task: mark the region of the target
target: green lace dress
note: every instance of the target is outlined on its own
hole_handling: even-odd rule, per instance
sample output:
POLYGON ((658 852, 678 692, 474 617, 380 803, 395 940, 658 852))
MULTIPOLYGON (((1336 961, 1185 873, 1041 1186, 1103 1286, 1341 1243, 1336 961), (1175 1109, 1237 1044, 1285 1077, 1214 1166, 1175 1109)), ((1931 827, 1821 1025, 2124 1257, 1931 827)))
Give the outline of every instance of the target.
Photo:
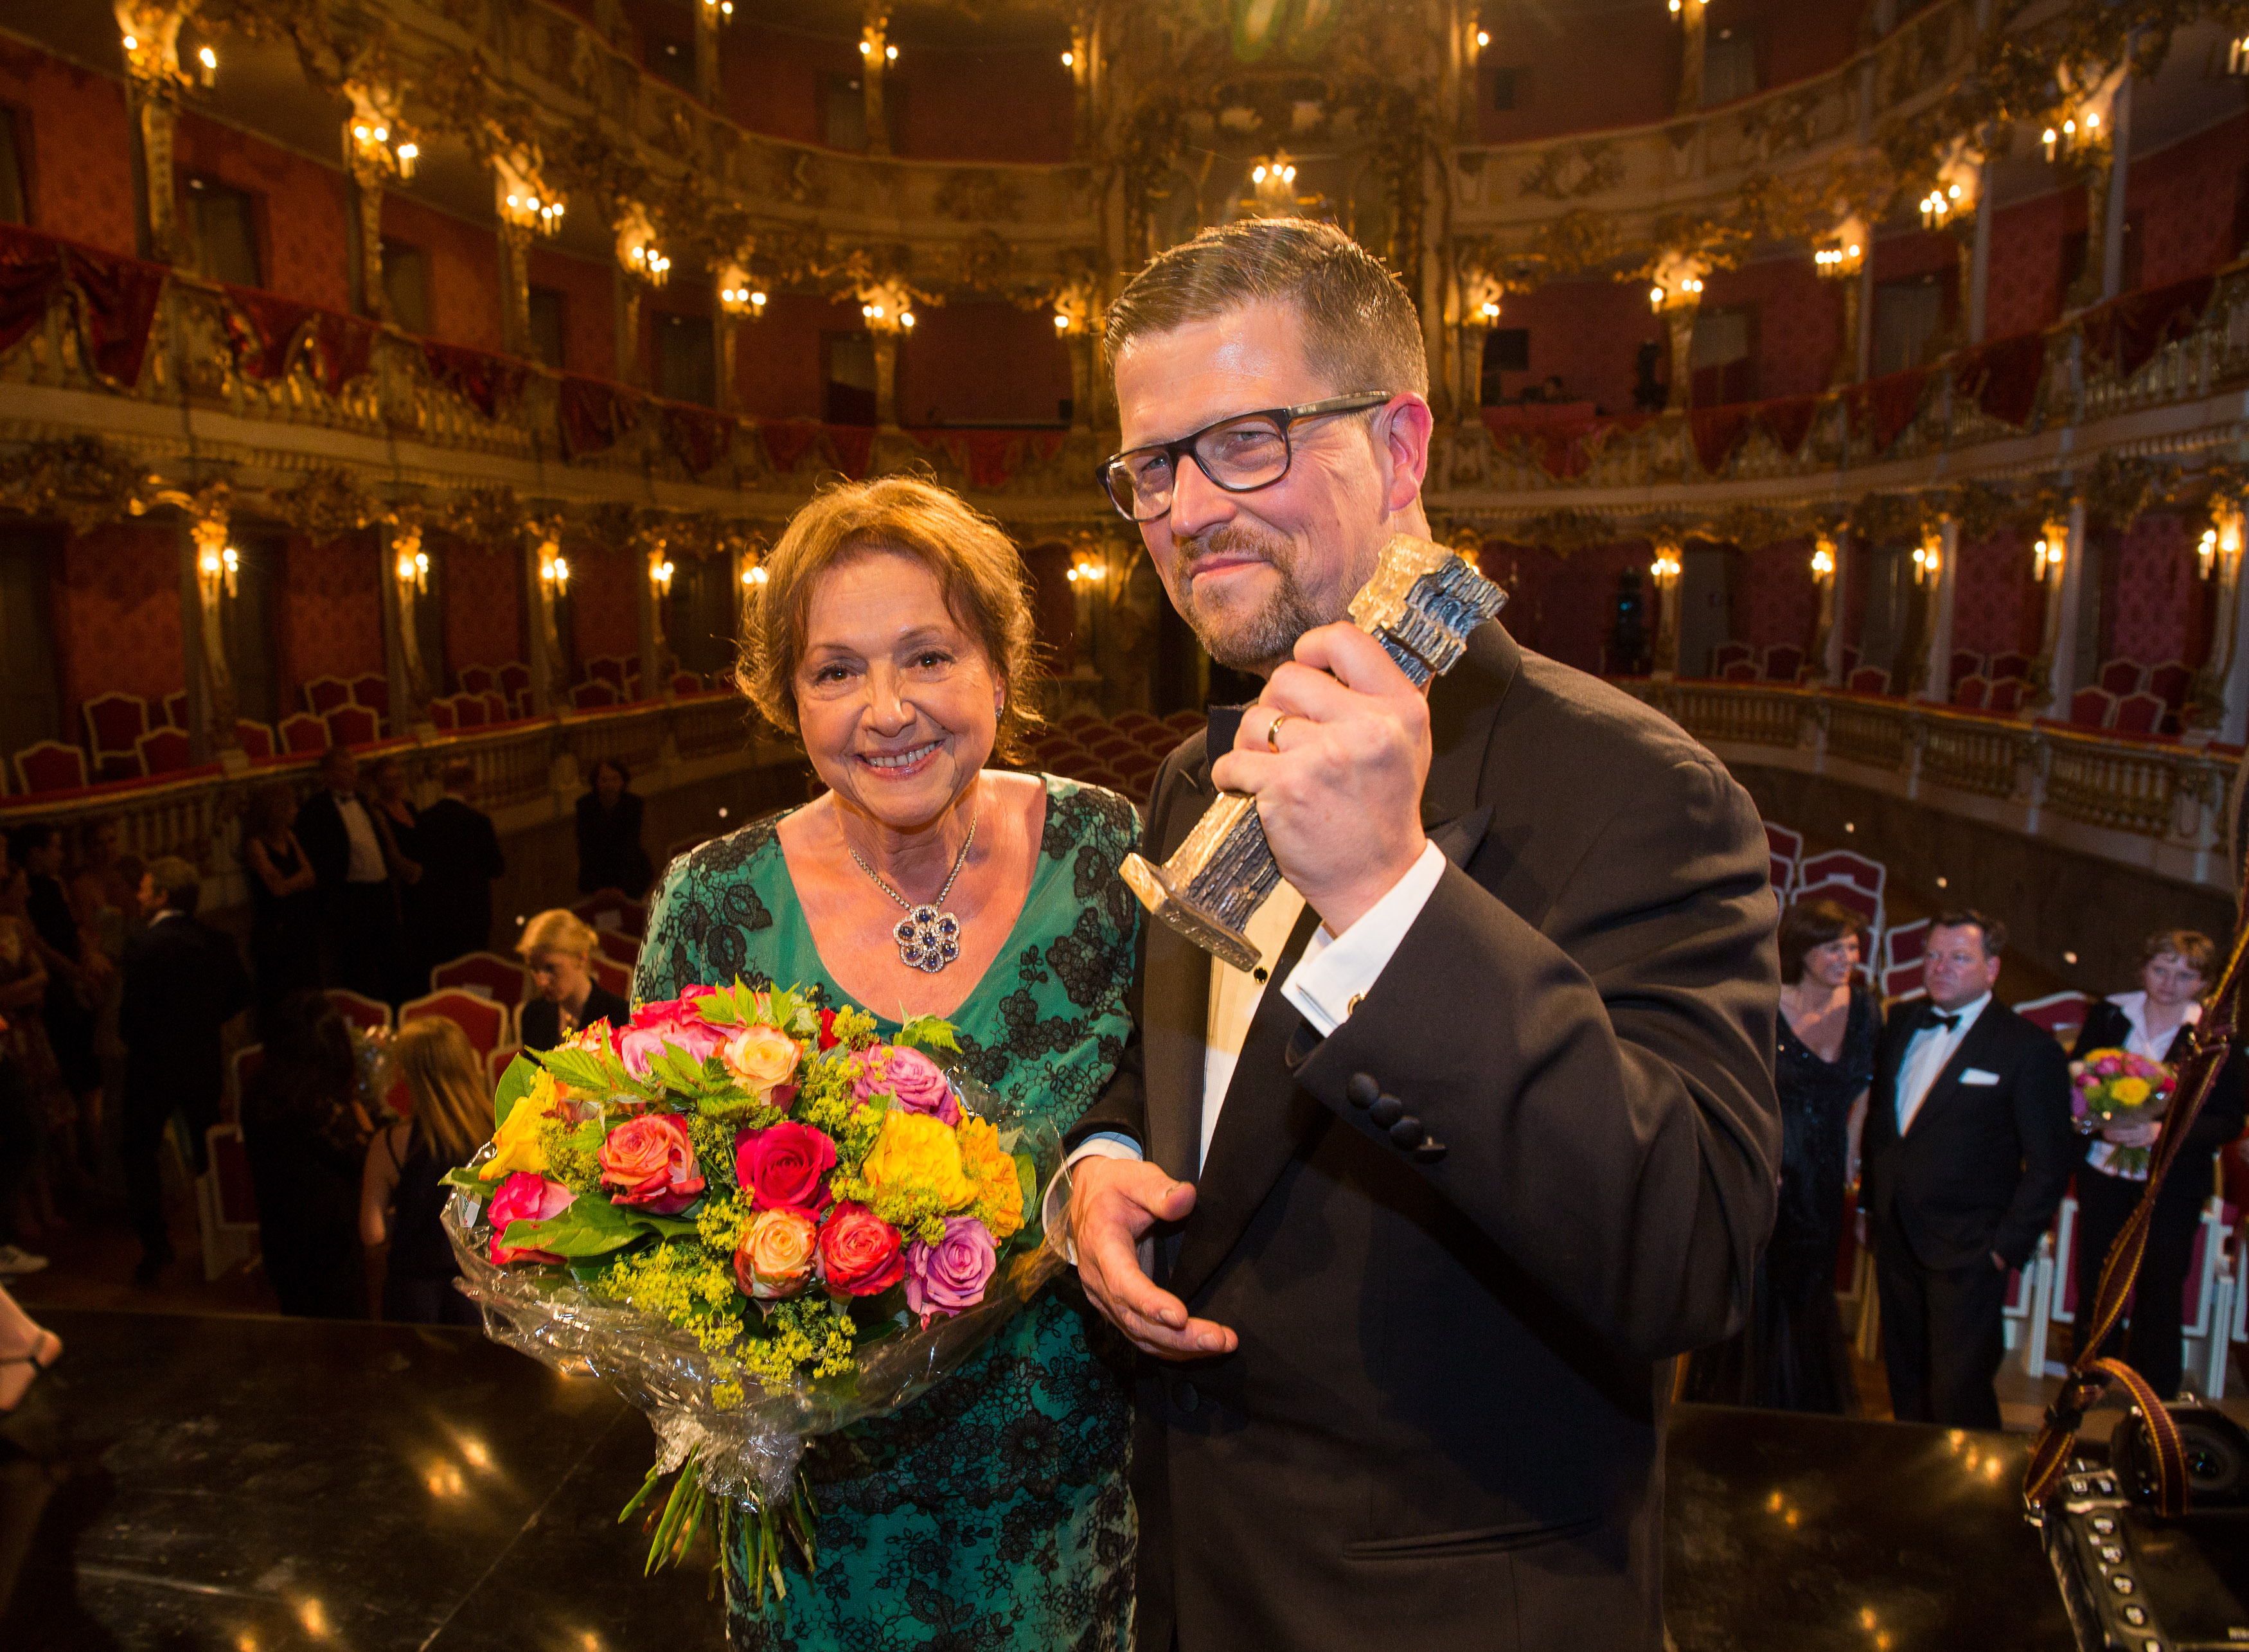
MULTIPOLYGON (((948 1652, 1034 1652, 1130 1648, 1135 1528, 1124 1476, 1131 1416, 1128 1351, 1066 1277, 945 1383, 899 1414, 815 1441, 805 1461, 820 1508, 818 1574, 756 1612, 743 1600, 730 1605, 729 1638, 736 1648, 860 1652, 941 1646, 948 1652)), ((1065 1130, 1097 1096, 1124 1048, 1138 906, 1117 873, 1138 834, 1132 806, 1108 791, 1046 775, 1047 812, 1033 883, 1010 939, 953 1018, 969 1069, 1021 1113, 1044 1115, 1065 1130)), ((669 870, 655 903, 632 994, 636 1002, 667 999, 690 985, 733 981, 817 986, 829 1008, 848 1002, 829 980, 794 895, 773 816, 698 848, 669 870)))

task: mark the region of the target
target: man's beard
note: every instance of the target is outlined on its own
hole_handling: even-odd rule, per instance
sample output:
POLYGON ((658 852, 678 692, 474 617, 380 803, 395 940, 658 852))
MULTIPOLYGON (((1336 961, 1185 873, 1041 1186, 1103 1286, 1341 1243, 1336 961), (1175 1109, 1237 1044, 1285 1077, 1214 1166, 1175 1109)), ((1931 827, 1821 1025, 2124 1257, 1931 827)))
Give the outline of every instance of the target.
POLYGON ((1235 670, 1262 671, 1289 658, 1303 634, 1330 621, 1297 575, 1294 547, 1283 539, 1262 535, 1236 525, 1227 525, 1200 540, 1174 541, 1182 557, 1176 573, 1175 602, 1207 653, 1216 663, 1235 670), (1194 576, 1197 562, 1220 554, 1255 555, 1273 569, 1281 588, 1253 609, 1238 602, 1210 602, 1197 597, 1194 576))

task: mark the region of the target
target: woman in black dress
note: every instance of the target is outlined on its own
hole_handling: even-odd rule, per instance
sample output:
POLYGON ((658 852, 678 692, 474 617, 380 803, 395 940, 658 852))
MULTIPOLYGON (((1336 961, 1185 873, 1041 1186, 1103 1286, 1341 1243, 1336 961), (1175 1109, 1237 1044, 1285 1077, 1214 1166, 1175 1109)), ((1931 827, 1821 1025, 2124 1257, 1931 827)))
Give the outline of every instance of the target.
POLYGON ((269 1035, 275 1010, 283 999, 318 980, 318 913, 315 874, 293 831, 297 807, 294 791, 285 781, 261 786, 250 801, 243 850, 252 905, 251 952, 260 1036, 269 1035))
MULTIPOLYGON (((2101 1352, 2122 1356, 2163 1397, 2179 1393, 2182 1380, 2184 1289, 2202 1208, 2212 1193, 2214 1154, 2242 1132, 2249 1091, 2238 1048, 2229 1056, 2200 1114, 2190 1129, 2157 1199, 2126 1329, 2113 1332, 2101 1352)), ((2096 1050, 2122 1049, 2176 1067, 2185 1059, 2202 1010, 2201 995, 2212 983, 2219 956, 2211 939, 2195 931, 2170 930, 2149 936, 2142 946, 2140 990, 2115 995, 2091 1008, 2072 1053, 2078 1059, 2096 1050)), ((2091 1139, 2074 1180, 2079 1208, 2074 1246, 2080 1326, 2086 1325, 2104 1258, 2147 1188, 2148 1167, 2119 1156, 2120 1148, 2153 1149, 2163 1127, 2159 1122, 2113 1126, 2091 1139)))
POLYGON ((643 800, 629 790, 629 772, 617 761, 604 758, 595 761, 590 779, 591 789, 576 802, 576 836, 579 861, 578 889, 581 894, 612 888, 639 900, 653 878, 653 868, 642 842, 643 800))
POLYGON ((429 935, 431 915, 420 887, 423 873, 419 812, 409 795, 407 766, 396 756, 384 756, 372 766, 368 807, 382 843, 386 862, 399 898, 402 979, 395 988, 400 1002, 430 991, 430 968, 445 960, 432 957, 429 935))
POLYGON ((1795 904, 1783 915, 1778 937, 1783 980, 1775 1075, 1784 1126, 1782 1171, 1776 1230, 1758 1267, 1750 1322, 1737 1337, 1692 1356, 1681 1390, 1686 1399, 1847 1415, 1856 1408, 1855 1383, 1835 1301, 1834 1280, 1858 1124, 1871 1078, 1881 1014, 1872 995, 1856 978, 1865 934, 1860 918, 1832 902, 1813 901, 1795 904))
POLYGON ((390 1060, 410 1096, 411 1118, 376 1133, 367 1152, 361 1186, 361 1239, 368 1247, 389 1244, 382 1296, 382 1318, 388 1322, 481 1326, 481 1310, 451 1286, 460 1270, 439 1217, 450 1190, 441 1180, 449 1170, 465 1165, 492 1131, 492 1098, 480 1063, 462 1028, 440 1015, 414 1019, 398 1030, 389 1047, 390 1060))
POLYGON ((346 1022, 318 992, 299 992, 281 1001, 266 1031, 262 1065, 245 1088, 241 1119, 258 1208, 263 1262, 284 1315, 317 1318, 365 1318, 365 1277, 358 1222, 361 1168, 372 1127, 357 1099, 358 1064, 346 1022))
POLYGON ((536 1053, 553 1049, 573 1032, 596 1021, 607 1020, 614 1029, 624 1028, 631 1015, 626 1001, 594 982, 589 973, 591 955, 599 943, 595 931, 566 909, 554 909, 537 914, 526 925, 517 948, 529 969, 535 991, 519 1012, 519 1041, 526 1050, 536 1053))

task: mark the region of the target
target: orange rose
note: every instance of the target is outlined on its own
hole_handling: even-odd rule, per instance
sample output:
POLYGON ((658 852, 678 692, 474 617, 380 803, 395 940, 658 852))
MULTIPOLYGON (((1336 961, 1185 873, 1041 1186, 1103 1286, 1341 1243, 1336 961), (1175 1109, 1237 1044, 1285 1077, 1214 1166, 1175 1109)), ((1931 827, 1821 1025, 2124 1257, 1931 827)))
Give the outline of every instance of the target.
POLYGON ((772 1209, 760 1213, 750 1225, 734 1256, 736 1281, 745 1293, 756 1299, 767 1300, 796 1295, 811 1274, 817 1242, 817 1229, 811 1219, 797 1210, 772 1209))
POLYGON ((729 1073, 751 1092, 763 1096, 795 1075, 801 1053, 799 1044, 778 1029, 766 1025, 751 1025, 729 1038, 719 1049, 720 1061, 729 1073))

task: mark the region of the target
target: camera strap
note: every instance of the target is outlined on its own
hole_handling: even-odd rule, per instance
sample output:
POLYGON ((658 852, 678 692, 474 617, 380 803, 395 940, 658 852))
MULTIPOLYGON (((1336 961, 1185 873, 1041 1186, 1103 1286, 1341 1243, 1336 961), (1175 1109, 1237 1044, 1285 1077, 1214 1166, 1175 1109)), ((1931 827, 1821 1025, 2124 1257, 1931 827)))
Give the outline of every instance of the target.
MULTIPOLYGON (((2157 1514, 2175 1518, 2187 1507, 2188 1476, 2181 1435, 2163 1400, 2140 1373, 2121 1359, 2094 1356, 2122 1320, 2142 1261, 2156 1201, 2167 1175, 2224 1066, 2239 1022, 2249 934, 2249 907, 2237 922, 2226 966, 2191 1036, 2190 1052, 2178 1069, 2173 1100, 2152 1160, 2146 1190, 2106 1256, 2093 1303, 2080 1306, 2078 1344, 2072 1362, 2030 1453, 2023 1492, 2027 1516, 2037 1525, 2060 1486, 2087 1408, 2100 1398, 2112 1380, 2122 1385, 2140 1408, 2148 1432, 2157 1514)), ((2249 866, 2244 866, 2241 886, 2249 891, 2249 866)))

